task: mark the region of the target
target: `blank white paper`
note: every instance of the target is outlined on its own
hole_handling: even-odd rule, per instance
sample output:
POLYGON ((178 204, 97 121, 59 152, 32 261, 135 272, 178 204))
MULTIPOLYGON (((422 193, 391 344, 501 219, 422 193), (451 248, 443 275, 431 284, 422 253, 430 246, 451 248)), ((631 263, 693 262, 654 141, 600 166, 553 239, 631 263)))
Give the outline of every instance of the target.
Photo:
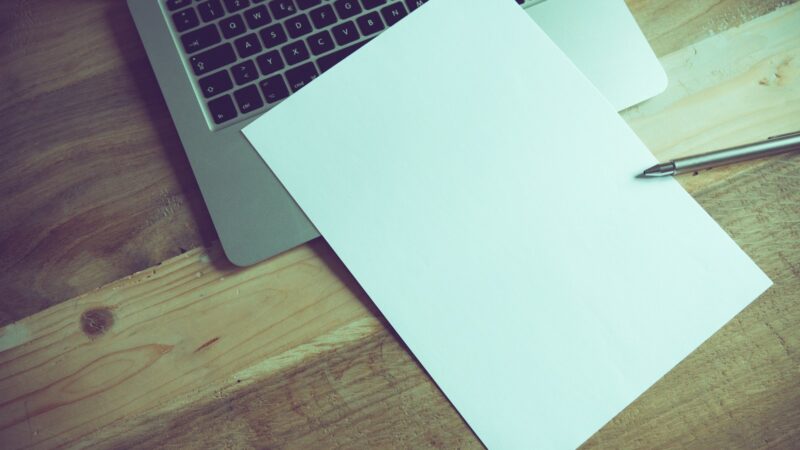
POLYGON ((432 0, 246 128, 245 134, 483 443, 492 449, 576 448, 772 284, 764 274, 673 179, 639 180, 633 176, 656 160, 588 80, 513 1, 432 0))

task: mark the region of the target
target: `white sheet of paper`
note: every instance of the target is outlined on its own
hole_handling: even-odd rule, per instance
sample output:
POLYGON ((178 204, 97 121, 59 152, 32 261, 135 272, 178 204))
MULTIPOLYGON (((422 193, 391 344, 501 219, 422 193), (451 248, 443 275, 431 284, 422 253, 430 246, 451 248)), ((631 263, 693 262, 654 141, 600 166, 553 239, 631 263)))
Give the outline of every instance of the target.
POLYGON ((770 280, 673 179, 638 180, 633 175, 656 161, 605 99, 513 1, 432 0, 243 131, 459 412, 488 448, 572 448, 582 443, 768 287, 770 280))

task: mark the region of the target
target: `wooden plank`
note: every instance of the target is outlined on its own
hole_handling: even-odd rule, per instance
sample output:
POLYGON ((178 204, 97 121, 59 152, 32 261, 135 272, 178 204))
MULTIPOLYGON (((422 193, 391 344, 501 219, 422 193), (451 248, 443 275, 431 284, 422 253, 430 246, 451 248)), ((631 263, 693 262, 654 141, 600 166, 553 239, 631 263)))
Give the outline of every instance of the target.
MULTIPOLYGON (((0 351, 0 442, 9 447, 65 445, 115 447, 320 447, 478 448, 479 443, 394 336, 324 242, 317 242, 242 271, 227 264, 217 249, 196 250, 72 300, 59 304, 1 330, 0 351)), ((775 281, 774 286, 592 438, 586 447, 617 448, 730 448, 789 447, 800 440, 800 297, 800 156, 785 156, 680 178, 698 200, 775 281)), ((708 123, 720 126, 719 140, 746 141, 763 132, 781 132, 798 127, 800 100, 800 5, 792 5, 663 58, 672 82, 666 93, 624 115, 660 157, 688 151, 690 146, 707 144, 699 134, 716 132, 708 123)))
POLYGON ((722 31, 733 28, 770 12, 779 7, 793 3, 797 0, 689 0, 669 1, 625 0, 633 12, 643 31, 657 55, 662 56, 669 54, 722 31))
POLYGON ((0 75, 0 162, 4 170, 0 172, 0 249, 0 324, 9 323, 201 245, 209 245, 217 238, 124 1, 95 0, 76 2, 45 0, 29 2, 0 2, 0 58, 4 63, 0 75))
POLYGON ((49 446, 73 441, 126 417, 177 408, 202 398, 213 398, 222 385, 245 386, 251 381, 286 367, 301 365, 302 360, 366 336, 381 328, 377 320, 368 311, 354 282, 348 289, 346 272, 337 274, 316 252, 324 252, 321 241, 246 270, 237 270, 226 264, 221 252, 196 250, 94 292, 63 303, 13 325, 17 341, 1 347, 11 347, 0 355, 0 442, 49 446))
MULTIPOLYGON (((0 161, 4 170, 0 172, 0 249, 0 326, 14 321, 196 247, 217 239, 124 1, 87 0, 79 2, 41 1, 0 2, 0 55, 4 64, 0 76, 0 161)), ((668 53, 788 2, 784 0, 629 0, 629 5, 659 54, 668 53)))

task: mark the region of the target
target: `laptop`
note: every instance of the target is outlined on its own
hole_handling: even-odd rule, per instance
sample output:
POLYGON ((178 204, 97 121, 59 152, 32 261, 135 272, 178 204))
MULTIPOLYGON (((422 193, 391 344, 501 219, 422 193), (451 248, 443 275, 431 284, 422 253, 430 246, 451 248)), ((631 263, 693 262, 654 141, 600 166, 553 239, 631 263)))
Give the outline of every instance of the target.
MULTIPOLYGON (((242 128, 357 50, 380 33, 427 3, 423 0, 128 0, 128 5, 227 257, 235 265, 244 266, 263 260, 320 236, 318 232, 241 133, 242 128)), ((506 0, 519 3, 619 111, 662 92, 667 77, 623 0, 506 0)), ((309 111, 296 120, 312 124, 326 118, 309 111)), ((396 133, 414 132, 404 130, 399 117, 396 133)), ((491 33, 496 24, 487 23, 484 32, 491 33)), ((385 139, 393 139, 388 130, 385 139)))

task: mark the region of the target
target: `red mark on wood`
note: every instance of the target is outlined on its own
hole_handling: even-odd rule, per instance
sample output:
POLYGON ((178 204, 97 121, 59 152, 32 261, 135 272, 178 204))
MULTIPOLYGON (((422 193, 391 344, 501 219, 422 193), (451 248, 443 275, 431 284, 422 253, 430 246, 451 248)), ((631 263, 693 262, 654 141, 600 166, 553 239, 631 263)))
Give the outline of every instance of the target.
POLYGON ((194 353, 198 352, 212 345, 217 342, 220 338, 216 337, 212 339, 203 344, 194 351, 194 353))

